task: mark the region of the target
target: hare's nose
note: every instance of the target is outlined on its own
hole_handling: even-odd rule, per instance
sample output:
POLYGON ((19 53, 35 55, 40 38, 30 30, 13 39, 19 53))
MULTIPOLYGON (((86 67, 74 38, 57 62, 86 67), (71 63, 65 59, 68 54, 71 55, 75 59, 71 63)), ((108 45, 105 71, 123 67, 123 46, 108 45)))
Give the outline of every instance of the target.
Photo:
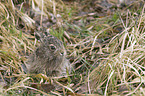
POLYGON ((60 52, 60 55, 64 55, 64 52, 60 52))

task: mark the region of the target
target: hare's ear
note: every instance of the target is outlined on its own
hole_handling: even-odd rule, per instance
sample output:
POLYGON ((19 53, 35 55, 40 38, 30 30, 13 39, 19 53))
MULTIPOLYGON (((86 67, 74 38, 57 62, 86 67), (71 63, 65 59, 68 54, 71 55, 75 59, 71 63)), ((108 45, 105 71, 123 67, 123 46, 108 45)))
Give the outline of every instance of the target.
POLYGON ((43 42, 45 37, 49 36, 50 34, 50 33, 44 30, 39 31, 41 32, 35 32, 35 38, 41 42, 43 42))
POLYGON ((47 30, 44 32, 45 36, 49 36, 50 35, 49 30, 47 30))
POLYGON ((39 32, 40 33, 36 32, 35 33, 35 37, 38 41, 43 42, 44 38, 46 37, 45 33, 39 32))
POLYGON ((36 39, 39 40, 40 40, 41 36, 38 32, 35 32, 34 34, 36 39))
POLYGON ((41 42, 43 42, 42 37, 43 39, 43 33, 41 32, 37 33, 39 32, 35 32, 35 34, 34 34, 36 39, 41 42))

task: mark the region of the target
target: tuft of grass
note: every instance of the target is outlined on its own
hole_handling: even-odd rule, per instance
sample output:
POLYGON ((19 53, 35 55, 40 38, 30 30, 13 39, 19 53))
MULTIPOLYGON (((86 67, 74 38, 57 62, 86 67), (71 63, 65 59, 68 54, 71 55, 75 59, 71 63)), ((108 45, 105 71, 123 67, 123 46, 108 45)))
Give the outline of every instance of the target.
MULTIPOLYGON (((30 37, 29 35, 22 32, 21 30, 17 29, 17 23, 18 19, 15 18, 23 19, 27 27, 28 25, 30 28, 33 21, 33 20, 28 17, 29 16, 22 14, 24 13, 20 13, 16 15, 17 12, 20 12, 14 8, 13 2, 9 1, 10 2, 0 3, 1 16, 0 14, 1 20, 0 27, 0 34, 1 34, 0 38, 1 42, 0 53, 0 69, 2 69, 0 72, 1 76, 0 78, 2 81, 0 82, 7 82, 5 86, 9 87, 8 88, 7 90, 3 89, 2 93, 7 94, 15 94, 16 91, 11 90, 9 89, 14 89, 16 90, 20 85, 20 83, 23 83, 23 80, 26 81, 26 74, 24 74, 24 71, 21 65, 26 59, 25 56, 28 52, 29 53, 29 55, 32 50, 33 52, 34 44, 31 40, 27 39, 30 37), (26 21, 28 20, 29 22, 26 21), (24 19, 22 18, 26 18, 24 19)), ((4 88, 6 87, 1 87, 4 88)))
MULTIPOLYGON (((90 80, 94 83, 90 83, 96 88, 97 91, 100 87, 103 91, 105 96, 113 93, 118 94, 121 92, 127 95, 135 94, 139 92, 136 90, 140 90, 142 83, 143 85, 144 79, 144 64, 145 54, 144 49, 145 51, 144 35, 144 31, 145 31, 143 27, 144 27, 144 7, 142 11, 142 12, 138 19, 137 24, 133 18, 136 18, 133 16, 127 18, 125 22, 128 22, 125 24, 120 15, 120 19, 122 22, 122 26, 123 24, 124 30, 120 33, 119 33, 114 36, 113 37, 106 47, 108 48, 108 52, 111 54, 101 62, 98 67, 93 70, 90 74, 90 80), (136 79, 138 80, 138 83, 133 81, 136 79), (123 87, 123 86, 125 86, 124 90, 123 87), (121 91, 125 90, 124 91, 124 92, 121 91), (102 71, 103 69, 103 73, 102 71)), ((127 15, 129 14, 130 15, 128 12, 127 15)), ((140 95, 142 94, 143 95, 141 92, 140 95)))

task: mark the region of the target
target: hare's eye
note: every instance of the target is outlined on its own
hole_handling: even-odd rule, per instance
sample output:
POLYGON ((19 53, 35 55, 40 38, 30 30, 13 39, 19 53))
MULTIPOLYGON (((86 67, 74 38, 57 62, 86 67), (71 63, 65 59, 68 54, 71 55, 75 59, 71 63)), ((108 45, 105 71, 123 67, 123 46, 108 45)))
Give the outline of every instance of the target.
POLYGON ((50 46, 53 51, 55 48, 55 46, 50 46))
POLYGON ((52 51, 54 51, 56 48, 56 46, 55 46, 52 44, 49 46, 52 51))

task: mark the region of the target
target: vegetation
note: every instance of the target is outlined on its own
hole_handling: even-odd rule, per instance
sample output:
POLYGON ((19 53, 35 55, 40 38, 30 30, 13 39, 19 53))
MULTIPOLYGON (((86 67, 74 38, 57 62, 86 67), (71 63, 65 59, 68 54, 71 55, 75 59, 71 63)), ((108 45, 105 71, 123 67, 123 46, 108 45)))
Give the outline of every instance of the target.
MULTIPOLYGON (((135 95, 140 96, 145 95, 145 89, 144 87, 145 79, 145 15, 144 11, 145 7, 143 0, 138 0, 132 3, 125 7, 118 6, 115 0, 110 1, 111 6, 107 11, 100 0, 67 0, 6 0, 0 0, 0 69, 0 94, 3 95, 24 95, 24 96, 28 94, 33 95, 57 95, 61 96, 70 95, 76 96, 91 95, 115 95, 113 96, 122 95, 135 95), (65 47, 67 51, 67 57, 70 61, 72 66, 73 66, 71 74, 67 74, 67 76, 53 77, 49 77, 44 74, 26 74, 23 69, 23 65, 27 59, 28 55, 39 45, 39 41, 34 36, 35 32, 44 32, 46 31, 57 37, 64 42, 65 47)), ((110 6, 106 1, 105 6, 110 6)))

